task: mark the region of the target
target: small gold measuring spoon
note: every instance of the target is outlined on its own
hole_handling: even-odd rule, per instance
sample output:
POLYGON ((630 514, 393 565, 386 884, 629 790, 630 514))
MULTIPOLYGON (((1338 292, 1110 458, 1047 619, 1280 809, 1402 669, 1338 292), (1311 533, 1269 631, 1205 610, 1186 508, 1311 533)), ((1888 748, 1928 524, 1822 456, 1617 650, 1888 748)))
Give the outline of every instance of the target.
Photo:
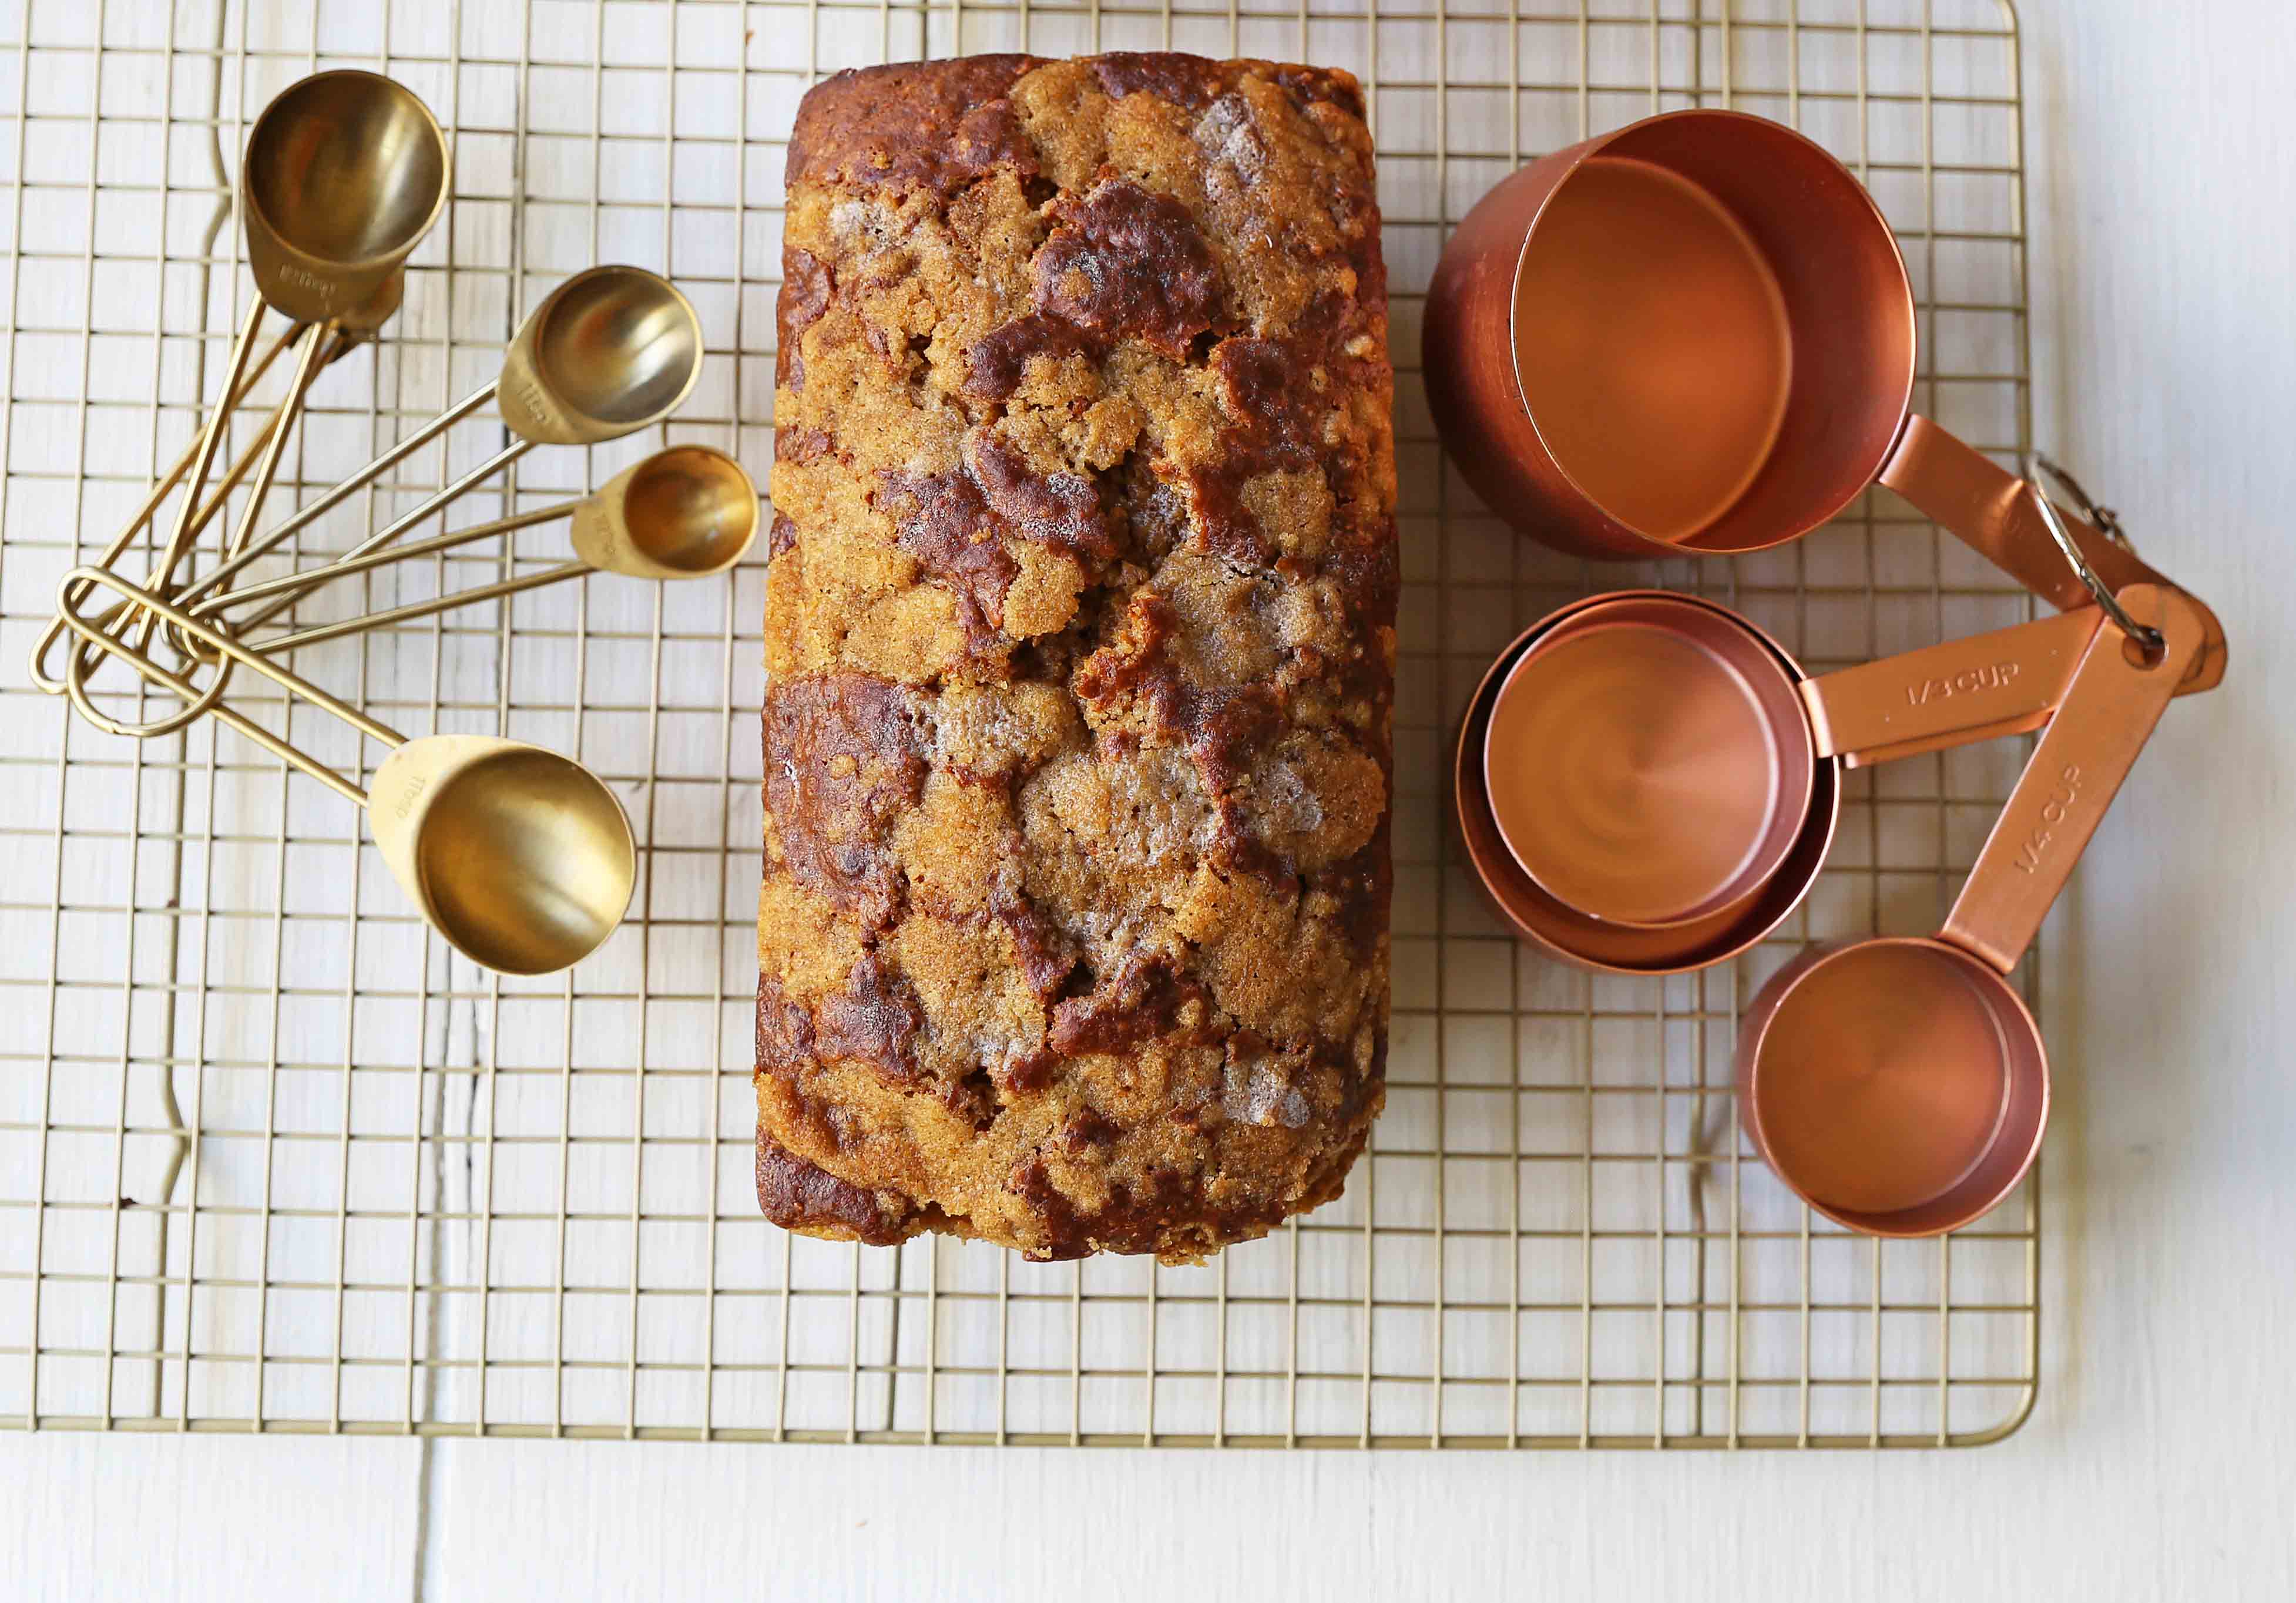
MULTIPOLYGON (((641 267, 610 266, 590 268, 562 282, 529 315, 508 349, 497 378, 449 408, 343 481, 235 552, 176 595, 187 607, 218 590, 239 572, 459 421, 498 397, 502 419, 521 438, 350 548, 345 557, 362 556, 392 544, 450 503, 540 444, 585 445, 619 438, 661 421, 681 405, 700 375, 702 334, 691 305, 669 282, 641 267)), ((229 675, 226 661, 214 682, 184 709, 117 732, 152 736, 184 728, 215 704, 229 675)), ((84 689, 86 674, 102 654, 84 650, 74 653, 66 690, 83 712, 94 716, 84 689)), ((308 585, 300 581, 278 592, 239 627, 252 627, 285 609, 308 585)), ((176 642, 188 657, 212 658, 191 636, 176 642)), ((109 632, 120 608, 115 607, 99 622, 109 632)))
MULTIPOLYGON (((404 263, 438 218, 448 192, 449 159, 443 131, 422 102, 394 79, 346 69, 306 77, 270 101, 250 130, 240 168, 239 206, 257 290, 237 337, 224 394, 235 395, 266 311, 275 308, 295 321, 302 348, 286 394, 275 412, 238 523, 226 550, 238 552, 250 539, 311 383, 340 332, 369 331, 398 309, 404 263)), ((176 529, 152 575, 155 588, 166 592, 195 534, 194 511, 232 409, 219 405, 208 420, 176 529)), ((138 630, 138 645, 148 645, 154 622, 146 614, 138 630)))
MULTIPOLYGON (((365 809, 385 863, 428 922, 455 949, 484 967, 513 975, 540 975, 572 965, 604 942, 626 913, 636 882, 636 846, 627 816, 606 784, 579 764, 540 748, 496 737, 455 734, 409 739, 252 651, 166 599, 99 568, 79 568, 59 585, 59 609, 71 629, 101 651, 119 655, 146 679, 188 700, 200 693, 190 683, 82 615, 71 597, 102 586, 344 722, 392 749, 365 790, 234 707, 211 707, 219 720, 365 809)), ((135 732, 98 716, 104 727, 135 732)))
POLYGON ((627 468, 590 496, 515 514, 387 550, 377 550, 207 598, 191 609, 192 615, 219 623, 222 609, 290 591, 299 593, 345 577, 570 517, 575 561, 245 644, 247 650, 267 656, 523 592, 600 571, 663 581, 709 577, 731 568, 750 547, 758 528, 759 503, 753 479, 731 456, 709 446, 684 444, 658 452, 627 468))

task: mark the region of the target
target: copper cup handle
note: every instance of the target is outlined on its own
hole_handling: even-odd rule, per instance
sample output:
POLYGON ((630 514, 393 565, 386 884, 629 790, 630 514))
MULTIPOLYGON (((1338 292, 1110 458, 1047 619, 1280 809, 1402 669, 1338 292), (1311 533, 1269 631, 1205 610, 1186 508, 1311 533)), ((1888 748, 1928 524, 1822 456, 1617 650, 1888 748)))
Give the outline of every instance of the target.
POLYGON ((2095 607, 2084 608, 1904 653, 1802 681, 1800 689, 1819 757, 1835 757, 1853 768, 2040 728, 2054 713, 2105 616, 2095 607))
MULTIPOLYGON (((1877 479, 2061 610, 2095 605, 2089 585, 2061 549, 2038 502, 2040 491, 1917 413, 1910 416, 1877 479)), ((2174 586, 2128 548, 2083 519, 2061 519, 2074 546, 2108 593, 2116 594, 2131 585, 2174 586)), ((2212 689, 2223 678, 2226 652, 2224 631, 2211 611, 2201 604, 2203 650, 2186 670, 2177 694, 2212 689)))
POLYGON ((1980 853, 1939 936, 2007 975, 2028 948, 2172 696, 2207 651, 2209 613, 2198 601, 2169 585, 2134 585, 2119 593, 2122 605, 2164 636, 2161 654, 2152 658, 2112 626, 2095 631, 2057 710, 1980 853))

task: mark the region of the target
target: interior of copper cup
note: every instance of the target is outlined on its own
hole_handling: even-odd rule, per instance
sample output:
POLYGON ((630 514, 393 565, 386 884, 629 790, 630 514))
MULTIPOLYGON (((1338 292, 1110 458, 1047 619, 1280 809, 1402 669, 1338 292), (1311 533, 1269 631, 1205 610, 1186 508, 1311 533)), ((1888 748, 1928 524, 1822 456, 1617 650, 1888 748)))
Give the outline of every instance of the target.
POLYGON ((1571 611, 1529 642, 1506 674, 1492 706, 1483 758, 1485 788, 1501 838, 1521 870, 1555 902, 1596 922, 1638 928, 1676 927, 1710 919, 1755 894, 1780 869, 1802 831, 1814 799, 1817 764, 1794 672, 1759 633, 1726 610, 1690 598, 1636 592, 1598 600, 1571 611))
POLYGON ((2042 1042, 2030 1013, 2003 977, 1956 946, 1926 937, 1866 940, 1811 953, 1775 975, 1753 1002, 1741 1042, 1744 1117, 1758 1147, 1781 1179, 1820 1212, 1861 1232, 1898 1236, 1932 1235, 1964 1225, 1999 1203, 2031 1164, 2046 1119, 2047 1073, 2042 1042))
POLYGON ((1499 656, 1470 702, 1454 753, 1454 801, 1469 864, 1498 915, 1517 935, 1562 958, 1600 969, 1629 974, 1679 973, 1726 961, 1765 937, 1791 913, 1820 871, 1838 816, 1839 775, 1834 764, 1817 765, 1808 814, 1784 861, 1753 895, 1702 920, 1653 928, 1591 920, 1561 904, 1522 871, 1500 836, 1486 789, 1483 757, 1491 707, 1501 683, 1521 652, 1555 620, 1537 626, 1499 656))
MULTIPOLYGON (((1788 348, 1784 403, 1756 467, 1725 476, 1735 496, 1677 527, 1652 527, 1650 519, 1683 511, 1680 499, 1612 474, 1613 493, 1599 494, 1569 460, 1568 440, 1548 440, 1560 468, 1620 523, 1688 550, 1735 552, 1773 545, 1816 528, 1845 509, 1882 468, 1909 405, 1915 362, 1915 323, 1908 280, 1890 228, 1855 177, 1820 147, 1783 125, 1740 113, 1697 110, 1658 118, 1619 134, 1557 187, 1541 222, 1576 183, 1603 182, 1603 167, 1637 166, 1662 180, 1648 191, 1654 205, 1677 205, 1685 184, 1726 217, 1732 235, 1749 243, 1771 284, 1761 292, 1765 307, 1782 308, 1788 348)), ((1771 338, 1767 330, 1734 343, 1701 329, 1704 357, 1677 358, 1678 330, 1631 365, 1637 371, 1670 366, 1685 418, 1698 419, 1697 406, 1745 407, 1743 354, 1771 338)), ((1694 209, 1677 261, 1684 279, 1675 299, 1686 309, 1732 271, 1731 247, 1697 248, 1694 209)), ((1657 475, 1670 462, 1688 478, 1702 470, 1668 439, 1635 442, 1657 475)), ((1541 418, 1519 342, 1517 372, 1542 438, 1570 420, 1541 418)), ((1524 327, 1522 298, 1540 234, 1536 225, 1518 271, 1516 326, 1524 327)), ((1597 274, 1614 254, 1587 264, 1597 274)), ((1587 432, 1602 450, 1599 421, 1587 432)), ((1585 235, 1594 251, 1603 235, 1585 235)))

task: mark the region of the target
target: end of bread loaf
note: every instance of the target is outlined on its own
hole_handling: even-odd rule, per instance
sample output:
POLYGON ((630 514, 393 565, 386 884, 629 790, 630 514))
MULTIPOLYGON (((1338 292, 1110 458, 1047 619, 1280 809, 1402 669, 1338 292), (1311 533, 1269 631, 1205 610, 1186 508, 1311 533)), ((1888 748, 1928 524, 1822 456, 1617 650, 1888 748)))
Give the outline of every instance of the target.
POLYGON ((757 1027, 758 1188, 766 1215, 795 1231, 881 1244, 939 1229, 1059 1259, 1104 1249, 1193 1259, 1337 1195, 1382 1101, 1386 1047, 1396 529, 1385 286, 1369 137, 1356 81, 1338 70, 1164 54, 1116 54, 1069 61, 991 55, 840 72, 808 94, 790 143, 767 601, 766 830, 757 1027))

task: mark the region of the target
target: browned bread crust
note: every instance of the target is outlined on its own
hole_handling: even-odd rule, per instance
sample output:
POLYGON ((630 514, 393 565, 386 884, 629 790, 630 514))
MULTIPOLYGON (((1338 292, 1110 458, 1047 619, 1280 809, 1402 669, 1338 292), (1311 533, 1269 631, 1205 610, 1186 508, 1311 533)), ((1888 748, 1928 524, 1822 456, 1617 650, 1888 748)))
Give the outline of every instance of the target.
POLYGON ((766 830, 757 1029, 758 1191, 767 1216, 795 1231, 885 1244, 931 1228, 995 1240, 1047 1259, 1111 1250, 1194 1258, 1336 1196, 1382 1102, 1386 1048, 1396 528, 1385 290, 1370 145, 1356 82, 1341 71, 1162 53, 1057 61, 1000 55, 840 72, 805 97, 789 150, 767 618, 766 830))

